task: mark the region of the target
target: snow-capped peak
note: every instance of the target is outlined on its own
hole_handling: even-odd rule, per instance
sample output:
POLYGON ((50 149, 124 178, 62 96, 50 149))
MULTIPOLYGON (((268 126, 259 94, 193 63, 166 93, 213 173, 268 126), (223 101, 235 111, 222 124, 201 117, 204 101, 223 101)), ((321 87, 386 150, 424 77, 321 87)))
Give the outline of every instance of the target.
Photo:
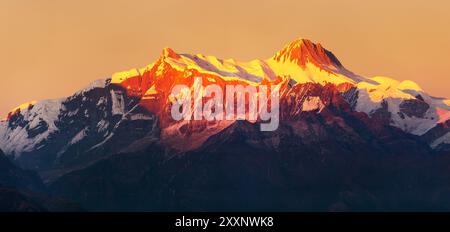
POLYGON ((179 59, 180 57, 181 56, 174 51, 174 50, 169 47, 165 47, 162 52, 161 57, 164 58, 168 58, 179 59))
POLYGON ((335 69, 343 67, 339 60, 335 57, 333 53, 323 48, 320 43, 315 44, 309 40, 300 38, 288 44, 274 55, 273 59, 279 62, 290 62, 295 63, 303 67, 309 62, 313 63, 319 66, 333 67, 335 69))

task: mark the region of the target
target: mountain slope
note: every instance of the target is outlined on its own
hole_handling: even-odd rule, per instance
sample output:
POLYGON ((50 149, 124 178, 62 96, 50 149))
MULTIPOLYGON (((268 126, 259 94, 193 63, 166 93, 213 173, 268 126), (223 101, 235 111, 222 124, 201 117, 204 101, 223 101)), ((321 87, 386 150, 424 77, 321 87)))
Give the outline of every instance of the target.
POLYGON ((94 210, 183 211, 207 211, 274 210, 293 211, 306 210, 310 211, 347 210, 419 210, 436 209, 449 210, 450 205, 446 199, 448 174, 444 177, 445 169, 432 169, 441 161, 417 136, 409 135, 394 127, 376 127, 376 120, 367 118, 360 119, 361 114, 350 111, 342 112, 332 106, 327 106, 322 112, 312 111, 303 113, 295 119, 283 121, 276 132, 261 132, 258 125, 243 121, 237 121, 217 134, 210 137, 200 148, 175 156, 166 156, 169 152, 156 144, 150 144, 144 151, 114 155, 87 168, 65 175, 50 185, 54 193, 82 203, 84 207, 94 210))
POLYGON ((82 210, 78 205, 61 198, 49 195, 47 190, 47 188, 41 180, 36 172, 32 171, 24 170, 12 164, 0 149, 0 212, 23 211, 39 211, 37 212, 46 211, 65 211, 82 210))
POLYGON ((106 154, 113 153, 125 147, 137 139, 152 133, 157 119, 137 105, 137 99, 127 96, 119 86, 111 85, 108 80, 99 80, 84 89, 65 99, 42 101, 17 110, 9 116, 7 121, 0 122, 0 145, 8 156, 13 157, 18 164, 23 167, 40 171, 46 171, 45 175, 58 176, 62 169, 71 169, 82 166, 101 158, 106 154))
POLYGON ((30 191, 40 192, 44 191, 45 187, 39 178, 39 177, 35 172, 22 170, 11 163, 0 149, 0 187, 5 188, 11 188, 26 189, 30 191))
POLYGON ((334 54, 320 45, 305 39, 297 39, 285 46, 272 57, 244 62, 201 55, 179 54, 169 48, 165 48, 157 60, 146 67, 113 74, 110 79, 96 81, 88 87, 67 98, 56 100, 50 100, 25 104, 9 113, 5 121, 0 122, 0 147, 21 166, 39 171, 46 181, 50 181, 68 172, 85 167, 109 155, 136 147, 136 143, 146 144, 146 140, 158 140, 162 145, 181 153, 198 149, 211 137, 233 124, 234 120, 212 121, 174 121, 170 115, 172 86, 183 84, 193 88, 196 84, 195 77, 200 77, 204 85, 215 84, 223 89, 227 85, 259 86, 264 85, 280 87, 280 107, 282 120, 296 119, 305 112, 320 112, 328 106, 333 105, 343 111, 361 112, 361 121, 367 115, 376 122, 371 126, 380 128, 390 125, 398 128, 409 134, 420 136, 435 150, 448 150, 450 142, 450 129, 447 125, 450 119, 450 104, 449 100, 432 97, 411 81, 400 82, 386 77, 365 78, 347 70, 334 54), (337 94, 344 98, 336 98, 337 94))

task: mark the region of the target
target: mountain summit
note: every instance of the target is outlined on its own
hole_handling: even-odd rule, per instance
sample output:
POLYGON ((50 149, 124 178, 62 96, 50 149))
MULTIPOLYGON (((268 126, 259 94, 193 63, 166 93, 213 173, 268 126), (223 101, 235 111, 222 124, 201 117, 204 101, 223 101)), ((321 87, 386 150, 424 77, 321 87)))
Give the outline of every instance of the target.
POLYGON ((333 53, 323 48, 321 44, 319 43, 316 44, 307 39, 301 39, 303 38, 295 40, 288 44, 282 49, 274 55, 273 59, 279 62, 292 62, 304 67, 309 61, 319 66, 333 67, 334 69, 342 68, 342 65, 339 60, 335 57, 333 53))

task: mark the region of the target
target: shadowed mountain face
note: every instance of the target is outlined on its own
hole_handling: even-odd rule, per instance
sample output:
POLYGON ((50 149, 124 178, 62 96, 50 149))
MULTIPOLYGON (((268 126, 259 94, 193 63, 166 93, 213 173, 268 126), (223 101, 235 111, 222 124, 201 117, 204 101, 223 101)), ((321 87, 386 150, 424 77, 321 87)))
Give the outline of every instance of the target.
POLYGON ((29 197, 14 189, 6 188, 0 188, 0 212, 42 212, 46 210, 41 204, 29 197))
POLYGON ((36 172, 24 170, 12 164, 0 149, 0 212, 5 211, 24 211, 37 212, 52 210, 56 211, 77 210, 81 210, 81 208, 76 204, 61 198, 52 196, 48 193, 48 189, 43 183, 36 172))
POLYGON ((27 196, 17 190, 18 189, 25 189, 30 190, 41 191, 44 189, 44 185, 40 180, 36 173, 28 171, 24 171, 18 168, 11 163, 3 153, 0 149, 0 211, 43 211, 44 209, 40 204, 31 199, 27 196))
POLYGON ((449 163, 446 156, 434 156, 429 147, 415 136, 411 136, 391 126, 373 128, 362 122, 357 114, 337 112, 330 107, 325 114, 306 113, 294 120, 283 121, 276 133, 260 132, 258 125, 238 121, 207 140, 200 149, 170 157, 171 152, 157 144, 150 144, 146 150, 139 152, 118 154, 82 170, 65 175, 50 186, 53 192, 82 203, 84 207, 94 210, 155 210, 159 211, 224 210, 309 210, 318 211, 339 210, 450 210, 450 203, 446 196, 450 190, 445 183, 449 177, 446 167, 449 163))
MULTIPOLYGON (((450 101, 430 96, 412 81, 398 81, 385 77, 362 77, 346 69, 334 54, 320 45, 304 39, 298 39, 285 46, 271 58, 241 62, 202 55, 179 54, 167 47, 155 62, 143 68, 116 73, 109 79, 96 81, 68 98, 44 101, 21 105, 9 113, 6 120, 0 122, 0 146, 11 160, 20 167, 38 171, 54 195, 78 202, 88 210, 370 210, 450 210, 450 204, 446 197, 449 193, 450 101), (265 86, 279 88, 280 124, 276 131, 260 132, 261 121, 252 122, 239 120, 199 121, 176 120, 171 117, 171 108, 177 96, 170 93, 173 87, 180 84, 192 89, 199 84, 199 79, 204 86, 213 84, 224 91, 228 84, 259 88, 265 86)), ((201 100, 205 103, 212 98, 204 96, 201 100)), ((3 176, 4 181, 12 178, 3 176)))
POLYGON ((23 170, 17 167, 11 163, 0 149, 0 187, 9 188, 14 188, 27 189, 32 191, 41 192, 46 188, 41 181, 38 175, 33 171, 29 171, 23 170))

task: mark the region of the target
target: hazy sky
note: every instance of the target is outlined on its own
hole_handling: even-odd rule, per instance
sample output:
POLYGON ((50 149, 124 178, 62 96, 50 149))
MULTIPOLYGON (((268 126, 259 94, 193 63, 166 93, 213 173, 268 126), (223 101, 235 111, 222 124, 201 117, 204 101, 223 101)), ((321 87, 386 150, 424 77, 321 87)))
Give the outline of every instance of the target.
POLYGON ((0 115, 4 115, 12 108, 23 102, 68 96, 96 79, 109 77, 114 72, 143 66, 154 61, 159 55, 163 47, 169 46, 179 53, 199 53, 240 60, 247 60, 255 58, 268 58, 285 44, 299 37, 307 38, 320 43, 335 54, 348 69, 365 76, 384 75, 400 80, 409 79, 416 81, 427 91, 435 95, 450 98, 450 1, 444 0, 393 0, 363 1, 358 0, 332 1, 232 0, 227 1, 201 0, 157 0, 0 0, 0 115))

